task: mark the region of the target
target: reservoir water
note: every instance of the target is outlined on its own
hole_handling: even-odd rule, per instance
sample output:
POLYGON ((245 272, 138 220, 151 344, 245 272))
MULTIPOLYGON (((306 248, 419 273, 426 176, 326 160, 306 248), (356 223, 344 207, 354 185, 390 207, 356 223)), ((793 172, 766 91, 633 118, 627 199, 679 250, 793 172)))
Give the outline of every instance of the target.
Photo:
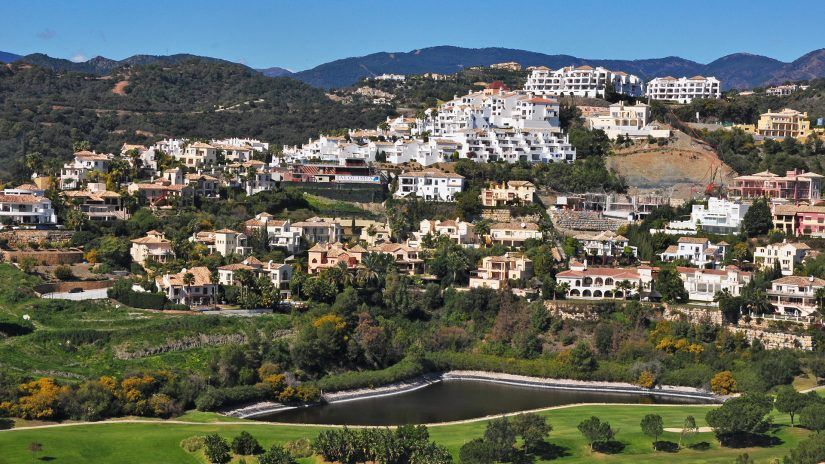
POLYGON ((649 395, 562 390, 494 383, 472 380, 451 380, 433 384, 414 391, 392 395, 288 410, 254 418, 258 420, 293 423, 352 425, 393 425, 447 422, 540 408, 579 403, 636 403, 640 404, 661 403, 669 404, 706 403, 697 399, 649 395))

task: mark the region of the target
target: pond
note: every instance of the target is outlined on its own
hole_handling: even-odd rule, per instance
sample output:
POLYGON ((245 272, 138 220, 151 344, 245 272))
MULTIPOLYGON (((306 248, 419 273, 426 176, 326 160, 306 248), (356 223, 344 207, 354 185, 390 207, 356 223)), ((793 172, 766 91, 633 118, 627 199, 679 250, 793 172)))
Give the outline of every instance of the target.
POLYGON ((407 393, 288 410, 257 417, 256 420, 296 423, 351 425, 370 425, 375 426, 447 422, 540 408, 579 403, 637 403, 641 404, 660 403, 670 404, 701 403, 706 402, 696 399, 624 393, 610 393, 562 390, 486 382, 475 380, 450 380, 437 383, 407 393))

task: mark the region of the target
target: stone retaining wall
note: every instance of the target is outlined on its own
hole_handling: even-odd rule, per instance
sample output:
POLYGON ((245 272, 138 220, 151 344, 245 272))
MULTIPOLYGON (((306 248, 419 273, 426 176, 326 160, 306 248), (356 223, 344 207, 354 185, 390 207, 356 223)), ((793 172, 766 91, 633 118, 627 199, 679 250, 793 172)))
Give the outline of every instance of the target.
POLYGON ((2 257, 4 261, 11 262, 20 263, 23 259, 30 258, 34 259, 38 265, 50 266, 66 264, 72 264, 84 262, 83 251, 76 248, 62 250, 53 249, 43 250, 6 250, 2 251, 2 257))

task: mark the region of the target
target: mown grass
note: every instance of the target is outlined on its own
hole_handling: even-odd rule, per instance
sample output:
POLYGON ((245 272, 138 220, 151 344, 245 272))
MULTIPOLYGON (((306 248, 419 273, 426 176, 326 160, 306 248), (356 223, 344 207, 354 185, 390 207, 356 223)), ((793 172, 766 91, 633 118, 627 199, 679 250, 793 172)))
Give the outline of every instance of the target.
MULTIPOLYGON (((665 427, 680 427, 686 415, 694 415, 699 426, 705 426, 704 415, 714 406, 668 405, 585 405, 542 412, 553 426, 549 440, 554 454, 536 458, 536 462, 580 463, 601 462, 624 463, 732 463, 741 453, 747 453, 757 462, 765 462, 785 455, 810 433, 801 428, 789 428, 787 416, 775 412, 775 435, 782 442, 774 447, 756 447, 734 449, 721 447, 711 433, 700 433, 689 439, 688 444, 707 443, 708 447, 704 450, 684 448, 676 452, 653 451, 650 438, 641 433, 639 423, 644 414, 655 413, 663 417, 665 427), (576 427, 581 420, 592 415, 608 421, 618 432, 617 438, 624 448, 616 454, 591 453, 576 427)), ((36 442, 43 444, 42 457, 48 457, 55 463, 96 462, 162 463, 191 463, 202 462, 198 456, 187 453, 179 447, 180 441, 188 436, 218 433, 230 440, 242 430, 248 431, 266 447, 303 437, 312 439, 324 428, 316 426, 278 425, 251 423, 247 425, 222 424, 212 421, 228 419, 207 413, 189 413, 177 419, 205 423, 193 425, 167 423, 161 424, 104 424, 8 431, 0 432, 0 463, 16 463, 33 462, 33 457, 27 448, 29 443, 36 442)), ((431 439, 447 447, 456 458, 462 444, 483 434, 486 421, 429 427, 431 439)), ((680 434, 667 432, 660 440, 678 442, 680 434)), ((301 462, 307 463, 320 462, 311 458, 301 462)))
POLYGON ((337 200, 333 200, 304 192, 304 198, 314 211, 321 215, 332 215, 336 216, 347 215, 353 215, 358 217, 373 218, 374 214, 367 210, 359 207, 353 203, 337 200))
POLYGON ((28 314, 35 329, 29 334, 0 338, 0 368, 38 375, 46 375, 64 379, 120 374, 133 369, 166 369, 201 370, 219 347, 213 346, 186 349, 127 360, 116 357, 118 351, 131 352, 203 334, 210 335, 248 333, 253 330, 270 333, 291 327, 290 315, 278 314, 249 318, 160 313, 139 310, 107 302, 76 302, 38 299, 29 290, 38 281, 7 264, 0 264, 0 320, 24 324, 23 316, 28 314))

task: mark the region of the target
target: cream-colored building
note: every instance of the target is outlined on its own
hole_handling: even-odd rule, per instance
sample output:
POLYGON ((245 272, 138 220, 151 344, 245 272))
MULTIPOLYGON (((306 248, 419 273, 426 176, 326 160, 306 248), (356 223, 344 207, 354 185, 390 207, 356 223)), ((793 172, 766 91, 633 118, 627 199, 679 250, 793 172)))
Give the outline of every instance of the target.
POLYGON ((130 251, 133 261, 143 266, 149 261, 164 263, 175 257, 171 241, 165 238, 164 234, 155 230, 151 230, 143 237, 131 241, 132 245, 130 251))
POLYGON ((187 167, 202 167, 206 165, 214 165, 217 160, 217 148, 209 144, 201 142, 195 142, 186 146, 180 159, 187 167))
POLYGON ((211 306, 217 303, 218 289, 218 283, 213 281, 211 271, 206 267, 195 267, 188 270, 184 267, 179 274, 168 274, 156 277, 155 280, 158 290, 165 294, 168 299, 178 304, 184 304, 190 306, 211 306))
POLYGON ((535 185, 528 181, 521 181, 513 180, 499 184, 495 183, 486 188, 481 190, 480 196, 483 206, 488 207, 494 207, 512 205, 525 205, 532 204, 534 196, 536 190, 535 185))
POLYGON ((482 265, 477 271, 477 277, 471 277, 469 283, 470 288, 484 288, 499 289, 503 286, 510 280, 517 280, 528 279, 533 276, 533 262, 522 253, 507 252, 504 256, 490 256, 482 258, 482 265))
POLYGON ((762 113, 755 129, 755 133, 766 138, 783 138, 788 137, 805 139, 810 133, 810 123, 807 119, 807 113, 794 110, 789 108, 785 108, 778 112, 774 112, 770 110, 766 113, 762 113))
POLYGON ((763 247, 757 247, 753 255, 754 264, 763 269, 771 269, 778 264, 784 276, 788 276, 793 275, 794 267, 802 262, 810 251, 810 247, 802 242, 794 243, 783 242, 768 245, 763 247))
POLYGON ((620 136, 632 138, 644 138, 648 137, 661 138, 670 138, 670 130, 661 128, 651 123, 651 113, 650 106, 643 103, 638 103, 634 105, 626 105, 622 101, 609 106, 609 115, 598 115, 588 118, 590 130, 603 130, 610 139, 614 140, 620 136))
POLYGON ((520 222, 511 222, 507 223, 497 223, 490 226, 490 233, 489 235, 491 242, 508 246, 519 247, 523 245, 526 240, 531 239, 541 240, 543 235, 537 224, 533 223, 520 222))

